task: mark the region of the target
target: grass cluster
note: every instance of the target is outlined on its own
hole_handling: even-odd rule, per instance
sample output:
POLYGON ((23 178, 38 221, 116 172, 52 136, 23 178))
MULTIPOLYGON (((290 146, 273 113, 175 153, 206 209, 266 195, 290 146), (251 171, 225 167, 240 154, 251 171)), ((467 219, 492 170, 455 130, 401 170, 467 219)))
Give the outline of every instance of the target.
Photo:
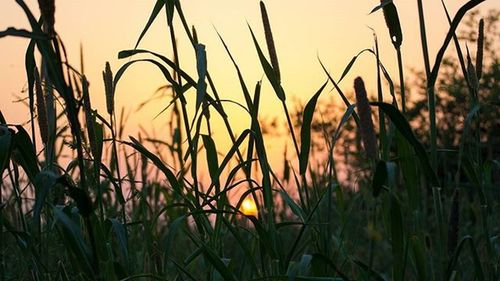
POLYGON ((358 55, 348 64, 339 80, 332 78, 325 68, 325 82, 309 100, 297 121, 288 110, 286 90, 282 88, 278 56, 266 7, 260 3, 267 49, 262 47, 249 25, 249 31, 265 76, 282 107, 295 158, 287 162, 282 176, 271 166, 259 114, 262 81, 247 82, 230 48, 219 34, 220 40, 234 66, 234 74, 240 85, 244 103, 238 105, 246 111, 250 126, 239 134, 234 131, 224 106, 235 101, 221 99, 208 69, 205 46, 197 40, 196 30, 189 26, 179 0, 157 0, 149 19, 134 48, 119 52, 119 58, 128 59, 114 74, 108 63, 103 72, 107 112, 98 112, 92 108, 85 72, 69 65, 64 46, 54 29, 54 0, 40 0, 41 20, 36 19, 23 0, 16 0, 30 21, 31 31, 12 28, 0 32, 0 37, 17 36, 30 38, 25 61, 31 116, 28 129, 10 123, 0 114, 0 227, 0 280, 388 280, 498 280, 500 276, 499 206, 498 155, 484 156, 481 126, 482 111, 498 109, 498 101, 483 100, 479 97, 484 33, 481 22, 475 61, 461 51, 456 31, 465 14, 485 0, 469 0, 450 21, 449 30, 433 64, 428 56, 422 0, 418 2, 428 108, 429 142, 423 143, 418 139, 408 121, 401 47, 403 36, 396 6, 392 1, 383 1, 372 12, 383 12, 399 64, 399 91, 380 60, 376 36, 373 49, 362 50, 375 58, 378 100, 372 103, 368 100, 363 79, 358 77, 353 84, 356 100, 349 100, 338 85, 357 60, 358 55), (163 139, 137 136, 123 139, 124 116, 115 113, 114 90, 127 69, 137 63, 153 64, 163 75, 173 96, 165 109, 169 114, 169 136, 163 139), (451 40, 455 42, 470 98, 459 145, 455 148, 438 147, 435 98, 440 66, 451 40), (314 114, 324 89, 332 85, 344 102, 346 107, 333 133, 324 133, 326 162, 317 170, 310 160, 314 114), (359 190, 343 188, 337 177, 335 146, 351 119, 354 125, 350 127, 361 138, 360 157, 368 170, 357 178, 359 190), (166 15, 168 32, 173 51, 172 58, 137 47, 151 25, 163 11, 166 15), (196 74, 186 73, 180 65, 176 39, 181 31, 189 39, 196 57, 196 74), (221 119, 232 145, 228 151, 220 152, 212 136, 213 119, 221 119), (455 176, 451 180, 439 171, 447 169, 441 155, 453 153, 455 176), (74 157, 66 167, 61 166, 63 154, 69 150, 74 157), (208 185, 197 179, 202 173, 210 177, 208 185), (188 104, 186 95, 195 94, 194 104, 188 104), (195 107, 194 117, 188 114, 188 106, 195 107), (383 83, 390 85, 389 93, 383 93, 383 83), (199 170, 205 160, 207 171, 199 170), (230 195, 237 190, 240 196, 235 198, 230 195), (390 93, 391 103, 383 102, 390 93))

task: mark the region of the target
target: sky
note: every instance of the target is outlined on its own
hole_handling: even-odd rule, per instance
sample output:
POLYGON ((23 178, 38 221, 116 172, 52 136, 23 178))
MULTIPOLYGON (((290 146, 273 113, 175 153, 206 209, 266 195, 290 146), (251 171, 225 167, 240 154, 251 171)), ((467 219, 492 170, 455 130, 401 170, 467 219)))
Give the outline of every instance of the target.
MULTIPOLYGON (((382 61, 395 81, 397 81, 397 63, 395 50, 390 42, 388 32, 381 12, 368 14, 379 2, 372 0, 344 1, 338 0, 317 0, 313 1, 293 0, 265 0, 270 19, 281 69, 283 87, 286 91, 290 108, 297 101, 306 102, 327 79, 318 61, 318 55, 334 77, 339 77, 351 58, 361 50, 373 47, 372 27, 378 36, 382 61)), ((80 66, 80 45, 83 46, 85 72, 90 82, 90 89, 93 106, 101 112, 105 111, 102 72, 106 61, 110 62, 114 72, 128 60, 118 60, 117 55, 120 50, 132 49, 150 14, 155 1, 151 0, 74 0, 70 1, 56 1, 56 30, 63 40, 68 51, 70 64, 80 66)), ((261 46, 266 50, 258 0, 180 0, 189 24, 196 27, 200 43, 206 45, 209 71, 213 77, 222 99, 243 100, 235 71, 215 31, 217 29, 228 45, 241 69, 247 83, 251 87, 264 76, 261 116, 283 116, 282 108, 265 77, 257 56, 248 28, 247 23, 252 27, 261 46)), ((12 38, 1 38, 0 43, 0 109, 10 123, 22 123, 29 119, 29 110, 23 105, 14 101, 19 97, 26 97, 26 81, 24 69, 24 53, 28 44, 28 39, 12 38)), ((157 88, 165 83, 160 73, 151 65, 144 64, 131 67, 117 87, 115 101, 117 108, 135 109, 139 103, 147 100, 157 88)), ((410 69, 423 69, 416 0, 394 0, 398 10, 404 35, 402 47, 404 69, 407 77, 411 75, 410 69)), ((448 25, 440 0, 424 1, 431 65, 446 35, 448 25)), ((161 53, 171 58, 172 51, 164 14, 162 11, 139 47, 161 53)), ((146 128, 164 125, 165 117, 154 118, 169 101, 164 100, 149 105, 140 112, 133 112, 127 124, 128 131, 132 136, 137 134, 139 124, 146 128)), ((364 54, 340 85, 345 91, 351 91, 354 77, 362 76, 373 97, 376 76, 374 58, 364 54)), ((10 27, 29 28, 26 18, 14 0, 2 0, 0 4, 0 31, 10 27)), ((196 66, 193 51, 177 20, 175 21, 180 49, 181 67, 196 78, 196 66)), ((236 128, 243 128, 249 125, 249 120, 241 117, 244 112, 236 106, 227 105, 231 121, 236 128)), ((487 0, 480 6, 483 11, 492 8, 500 9, 500 0, 487 0)), ((446 1, 452 15, 467 1, 446 1)), ((37 1, 25 0, 35 15, 39 15, 37 1)), ((321 99, 332 96, 339 101, 336 92, 327 91, 321 99)))

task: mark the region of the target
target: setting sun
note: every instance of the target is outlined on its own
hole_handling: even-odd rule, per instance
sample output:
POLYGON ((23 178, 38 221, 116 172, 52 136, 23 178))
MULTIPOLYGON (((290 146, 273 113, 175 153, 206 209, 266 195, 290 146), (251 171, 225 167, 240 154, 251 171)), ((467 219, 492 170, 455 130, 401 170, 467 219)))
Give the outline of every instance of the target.
POLYGON ((246 198, 245 198, 241 205, 240 210, 241 212, 247 216, 253 216, 257 217, 258 215, 258 210, 256 205, 253 199, 248 197, 246 198))

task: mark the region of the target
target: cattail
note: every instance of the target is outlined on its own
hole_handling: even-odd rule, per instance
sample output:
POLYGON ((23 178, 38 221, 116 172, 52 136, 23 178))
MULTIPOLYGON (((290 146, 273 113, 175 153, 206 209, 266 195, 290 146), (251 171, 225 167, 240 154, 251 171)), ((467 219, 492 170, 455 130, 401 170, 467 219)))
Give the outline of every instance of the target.
POLYGON ((451 208, 449 221, 448 238, 448 250, 450 253, 454 251, 457 245, 458 240, 459 224, 459 189, 455 189, 453 196, 451 208))
POLYGON ((358 113, 360 121, 360 130, 364 148, 366 153, 367 157, 375 160, 377 157, 377 149, 376 138, 371 115, 371 110, 366 91, 364 83, 361 77, 357 77, 354 82, 354 85, 356 97, 356 101, 358 109, 358 113))
POLYGON ((87 130, 89 142, 93 156, 96 157, 97 147, 95 140, 96 140, 93 122, 91 103, 90 100, 88 86, 89 84, 87 80, 85 75, 83 75, 82 78, 82 89, 83 105, 83 109, 84 111, 87 130))
POLYGON ((105 88, 106 103, 107 111, 111 116, 114 110, 114 94, 113 75, 109 62, 106 62, 105 71, 103 71, 103 77, 105 88))
POLYGON ((399 49, 402 43, 403 37, 397 9, 392 0, 381 0, 381 3, 388 2, 383 8, 383 12, 386 24, 389 30, 390 37, 393 44, 396 49, 399 49))
POLYGON ((277 78, 278 82, 280 82, 280 72, 277 55, 275 46, 272 33, 270 24, 268 16, 265 5, 261 0, 260 5, 260 6, 265 35, 270 58, 271 60, 271 64, 273 68, 277 78))
POLYGON ((39 6, 44 22, 44 28, 46 33, 51 37, 55 35, 54 25, 55 23, 55 0, 38 0, 39 6))
POLYGON ((43 143, 46 144, 48 143, 48 124, 46 106, 45 101, 44 94, 40 77, 36 66, 34 70, 35 86, 36 104, 38 118, 37 118, 40 131, 41 138, 43 143))
POLYGON ((483 54, 484 42, 484 21, 482 18, 479 23, 478 35, 477 44, 476 65, 476 76, 478 80, 480 80, 482 75, 483 54))

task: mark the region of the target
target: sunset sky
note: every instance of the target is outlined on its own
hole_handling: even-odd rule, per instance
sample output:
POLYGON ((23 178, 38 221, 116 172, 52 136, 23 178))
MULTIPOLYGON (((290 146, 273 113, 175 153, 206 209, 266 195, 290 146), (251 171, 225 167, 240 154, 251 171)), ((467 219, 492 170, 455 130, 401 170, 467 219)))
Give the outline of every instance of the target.
MULTIPOLYGON (((274 35, 282 74, 283 85, 292 108, 294 100, 307 101, 326 79, 317 59, 318 55, 334 77, 338 78, 351 58, 361 50, 373 47, 372 27, 378 35, 381 52, 381 59, 397 83, 396 55, 391 43, 381 12, 369 13, 379 2, 371 0, 352 1, 326 0, 305 1, 301 0, 267 0, 266 4, 274 35)), ((56 1, 56 29, 64 41, 72 64, 79 67, 79 48, 83 45, 86 73, 89 79, 93 106, 104 112, 105 107, 101 73, 106 61, 110 61, 114 73, 126 60, 117 60, 117 52, 133 47, 150 14, 155 1, 137 0, 120 1, 116 0, 75 0, 71 1, 56 1)), ((241 68, 248 85, 252 87, 264 76, 246 22, 253 28, 261 45, 265 50, 265 44, 258 0, 191 0, 181 2, 188 22, 196 27, 200 42, 206 45, 208 57, 208 68, 214 79, 222 98, 242 100, 241 93, 235 71, 218 38, 214 28, 220 32, 241 68)), ((16 38, 1 38, 0 43, 0 108, 10 124, 24 122, 30 118, 28 109, 18 103, 13 103, 17 96, 25 97, 26 79, 24 69, 24 53, 29 40, 16 38)), ((151 65, 141 64, 130 69, 117 87, 116 106, 133 109, 140 103, 148 99, 157 88, 165 83, 160 73, 151 65)), ((416 0, 394 0, 398 9, 404 36, 402 50, 406 77, 411 75, 410 68, 423 69, 416 0)), ((440 0, 424 1, 431 62, 444 39, 448 26, 440 0)), ((171 56, 171 49, 163 11, 139 47, 171 56)), ((374 96, 375 69, 374 58, 364 55, 341 84, 342 89, 350 90, 355 76, 362 75, 371 93, 374 96)), ((3 0, 0 5, 0 30, 9 27, 28 28, 26 17, 14 0, 3 0)), ((137 134, 137 125, 141 123, 145 127, 160 126, 166 122, 160 118, 152 120, 165 105, 167 100, 147 106, 142 112, 134 113, 127 126, 131 134, 137 134)), ((182 68, 196 78, 194 54, 178 20, 176 23, 182 68)), ((282 109, 268 82, 264 78, 262 109, 262 116, 282 115, 282 109)), ((238 125, 239 108, 228 106, 235 126, 248 126, 247 122, 238 125)), ((500 1, 488 0, 480 6, 483 11, 492 8, 500 9, 500 1)), ((452 15, 467 1, 446 1, 452 15)), ((38 1, 31 0, 27 3, 38 16, 38 1)), ((323 98, 333 94, 337 100, 337 93, 326 91, 323 98)), ((451 47, 447 54, 454 54, 451 47)))

